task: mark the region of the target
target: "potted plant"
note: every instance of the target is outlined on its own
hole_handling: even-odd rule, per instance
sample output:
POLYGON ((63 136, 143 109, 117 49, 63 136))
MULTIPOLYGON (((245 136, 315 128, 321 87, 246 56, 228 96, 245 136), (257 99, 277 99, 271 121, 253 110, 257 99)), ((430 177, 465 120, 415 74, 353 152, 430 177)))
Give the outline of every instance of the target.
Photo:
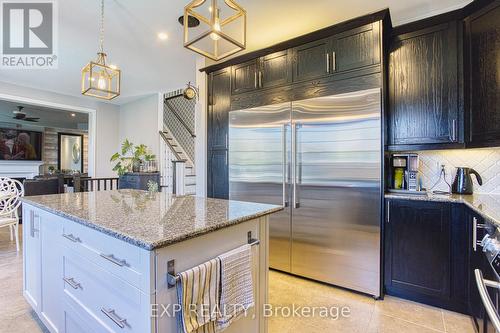
POLYGON ((121 151, 116 153, 111 156, 110 161, 116 163, 112 170, 117 172, 119 176, 123 176, 126 173, 131 171, 135 172, 139 172, 141 164, 147 161, 151 161, 155 160, 156 156, 152 154, 147 146, 143 144, 135 145, 127 139, 121 144, 121 151))

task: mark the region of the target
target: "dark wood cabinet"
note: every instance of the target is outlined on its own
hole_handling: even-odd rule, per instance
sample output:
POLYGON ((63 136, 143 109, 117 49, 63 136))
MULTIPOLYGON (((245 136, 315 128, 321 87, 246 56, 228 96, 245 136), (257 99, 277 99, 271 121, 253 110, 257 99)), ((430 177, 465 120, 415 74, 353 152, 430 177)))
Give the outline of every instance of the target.
POLYGON ((466 265, 467 227, 463 217, 463 211, 461 206, 453 206, 449 203, 411 200, 388 200, 387 205, 385 229, 385 265, 385 289, 388 294, 456 311, 467 312, 467 289, 466 278, 467 274, 466 265))
POLYGON ((235 65, 231 67, 232 91, 233 94, 237 94, 251 91, 255 90, 259 88, 258 84, 259 74, 259 59, 255 59, 241 64, 235 65))
POLYGON ((297 47, 293 49, 293 82, 297 81, 308 80, 325 76, 331 74, 332 70, 332 38, 326 38, 320 40, 314 41, 297 47))
POLYGON ((337 73, 352 70, 356 70, 363 67, 380 63, 381 56, 380 41, 380 22, 375 22, 370 24, 335 35, 333 39, 332 64, 332 72, 337 73))
POLYGON ((500 79, 499 75, 500 61, 500 0, 495 2, 465 19, 466 71, 466 104, 470 123, 468 135, 468 145, 475 147, 500 146, 500 79))
POLYGON ((207 177, 207 196, 213 198, 228 199, 229 194, 228 165, 228 150, 210 150, 208 158, 208 168, 209 174, 207 177))
POLYGON ((230 69, 228 68, 210 74, 209 79, 208 117, 207 121, 208 125, 208 129, 207 138, 209 149, 228 149, 228 112, 230 109, 230 92, 231 86, 230 69))
POLYGON ((390 48, 389 61, 389 119, 388 123, 389 145, 421 145, 446 144, 455 144, 463 141, 463 134, 461 130, 463 122, 463 110, 460 91, 460 53, 458 25, 457 21, 453 21, 396 36, 392 40, 390 48))
POLYGON ((260 58, 260 70, 258 74, 258 84, 260 88, 267 88, 274 87, 287 84, 291 82, 291 76, 290 50, 283 50, 285 51, 276 52, 265 56, 260 58))
POLYGON ((207 138, 208 145, 207 148, 208 159, 207 164, 207 197, 227 198, 228 194, 228 165, 227 161, 228 153, 228 119, 230 107, 231 87, 231 72, 229 67, 210 74, 208 82, 208 93, 207 138))

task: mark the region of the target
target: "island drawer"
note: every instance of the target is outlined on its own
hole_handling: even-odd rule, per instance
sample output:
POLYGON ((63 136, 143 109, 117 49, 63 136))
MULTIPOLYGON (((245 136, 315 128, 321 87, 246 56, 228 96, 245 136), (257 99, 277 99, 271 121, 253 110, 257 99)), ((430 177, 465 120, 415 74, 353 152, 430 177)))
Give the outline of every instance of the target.
POLYGON ((150 282, 150 268, 151 252, 123 241, 107 235, 101 232, 77 223, 65 220, 62 233, 61 238, 65 246, 75 251, 80 255, 119 277, 134 286, 147 293, 152 292, 149 290, 150 282))
POLYGON ((64 274, 63 272, 64 293, 63 291, 65 301, 80 309, 84 316, 88 316, 94 319, 88 326, 93 326, 95 322, 100 323, 108 329, 104 331, 115 332, 149 332, 149 321, 150 297, 138 289, 106 271, 100 267, 71 251, 66 251, 63 257, 64 274))

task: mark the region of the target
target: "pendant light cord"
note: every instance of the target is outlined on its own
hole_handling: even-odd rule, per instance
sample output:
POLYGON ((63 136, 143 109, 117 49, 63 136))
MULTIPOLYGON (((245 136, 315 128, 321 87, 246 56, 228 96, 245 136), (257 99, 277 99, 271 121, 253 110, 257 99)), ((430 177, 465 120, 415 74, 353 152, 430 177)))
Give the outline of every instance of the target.
POLYGON ((103 53, 104 53, 103 47, 104 41, 104 0, 101 0, 101 15, 100 38, 99 42, 100 46, 100 52, 103 53))

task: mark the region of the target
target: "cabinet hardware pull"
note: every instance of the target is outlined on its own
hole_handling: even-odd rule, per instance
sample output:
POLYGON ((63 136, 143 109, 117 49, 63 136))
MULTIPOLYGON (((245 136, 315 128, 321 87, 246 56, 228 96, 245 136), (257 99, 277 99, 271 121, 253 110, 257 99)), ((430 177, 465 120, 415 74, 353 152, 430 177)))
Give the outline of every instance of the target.
POLYGON ((329 60, 330 56, 328 52, 326 54, 326 72, 329 73, 330 71, 330 58, 329 60))
POLYGON ((35 233, 40 231, 38 230, 40 229, 35 228, 34 218, 35 220, 35 218, 39 219, 39 215, 34 213, 34 211, 30 211, 30 235, 33 239, 35 237, 35 233))
POLYGON ((452 120, 451 136, 451 140, 452 142, 456 142, 457 140, 457 120, 455 119, 452 120))
POLYGON ((75 281, 74 278, 63 278, 64 281, 68 284, 74 289, 79 289, 77 288, 81 287, 81 284, 75 281))
POLYGON ((257 84, 257 72, 255 72, 254 75, 254 87, 257 88, 258 87, 257 84))
POLYGON ((81 241, 79 237, 76 237, 72 234, 62 234, 62 236, 71 241, 76 243, 80 243, 81 241))
POLYGON ((127 264, 127 262, 125 260, 121 260, 114 257, 113 254, 106 255, 106 254, 101 253, 100 256, 117 265, 121 267, 126 266, 127 264))
POLYGON ((477 218, 475 217, 473 217, 473 228, 472 233, 473 231, 472 240, 472 247, 474 252, 476 252, 477 248, 477 218))
POLYGON ((126 319, 124 318, 120 318, 116 313, 114 309, 109 309, 101 308, 101 312, 102 312, 118 326, 121 328, 125 328, 126 319))
POLYGON ((390 201, 387 201, 387 207, 386 222, 389 223, 390 221, 390 201))
POLYGON ((332 72, 335 72, 336 70, 336 53, 334 50, 332 53, 332 72))
POLYGON ((259 88, 262 88, 262 73, 260 70, 258 74, 259 88))

